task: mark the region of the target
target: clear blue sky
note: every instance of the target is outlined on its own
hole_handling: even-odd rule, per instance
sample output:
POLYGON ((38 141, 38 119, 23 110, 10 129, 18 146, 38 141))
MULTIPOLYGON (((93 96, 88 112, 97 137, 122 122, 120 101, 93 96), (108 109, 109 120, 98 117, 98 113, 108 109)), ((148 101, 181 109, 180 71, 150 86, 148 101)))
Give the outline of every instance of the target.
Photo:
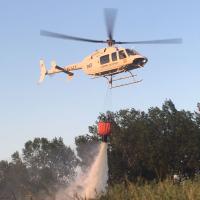
POLYGON ((109 0, 96 1, 58 0, 29 1, 21 0, 16 1, 6 0, 1 0, 0 5, 0 68, 1 72, 0 77, 0 159, 7 159, 15 150, 21 150, 26 141, 35 137, 46 137, 50 139, 56 136, 62 136, 67 145, 74 146, 74 137, 88 132, 88 126, 94 124, 99 113, 111 108, 114 111, 125 108, 133 108, 145 110, 152 106, 161 106, 165 99, 171 98, 178 109, 195 110, 197 102, 200 101, 199 93, 200 73, 199 61, 200 43, 200 2, 196 0, 187 1, 175 0, 162 1, 158 0, 123 1, 109 0), (143 82, 137 85, 112 90, 112 106, 110 93, 105 99, 107 88, 105 79, 90 80, 83 72, 77 72, 73 80, 69 83, 63 73, 52 77, 47 77, 44 83, 38 87, 37 82, 39 75, 39 59, 44 58, 48 66, 54 58, 60 66, 78 62, 98 48, 102 48, 104 45, 77 42, 41 37, 39 33, 41 28, 66 34, 97 39, 106 39, 106 33, 102 9, 108 7, 118 8, 118 14, 115 29, 115 39, 123 41, 160 39, 165 38, 182 37, 185 42, 181 45, 126 45, 134 48, 147 57, 149 61, 144 68, 136 71, 138 77, 143 79, 143 82))

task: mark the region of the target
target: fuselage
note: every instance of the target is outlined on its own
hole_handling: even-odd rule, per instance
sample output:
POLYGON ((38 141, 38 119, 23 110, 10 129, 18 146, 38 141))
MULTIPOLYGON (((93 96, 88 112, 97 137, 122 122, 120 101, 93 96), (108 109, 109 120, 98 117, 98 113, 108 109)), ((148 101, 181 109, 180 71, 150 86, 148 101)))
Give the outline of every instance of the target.
POLYGON ((113 47, 107 47, 96 51, 90 55, 85 58, 80 64, 85 73, 89 75, 95 76, 110 75, 119 73, 142 67, 146 64, 147 60, 147 58, 141 55, 137 52, 135 50, 127 49, 119 47, 115 47, 111 46, 113 47))
MULTIPOLYGON (((138 53, 137 51, 130 49, 119 47, 110 46, 96 51, 90 55, 84 58, 82 62, 61 67, 57 66, 56 62, 52 62, 51 67, 51 69, 49 70, 44 69, 45 74, 51 75, 52 74, 63 72, 67 74, 70 79, 74 76, 73 75, 72 71, 78 70, 82 69, 87 75, 96 76, 111 76, 119 73, 128 71, 142 67, 147 63, 147 58, 138 53)), ((42 68, 45 68, 42 60, 42 68)))

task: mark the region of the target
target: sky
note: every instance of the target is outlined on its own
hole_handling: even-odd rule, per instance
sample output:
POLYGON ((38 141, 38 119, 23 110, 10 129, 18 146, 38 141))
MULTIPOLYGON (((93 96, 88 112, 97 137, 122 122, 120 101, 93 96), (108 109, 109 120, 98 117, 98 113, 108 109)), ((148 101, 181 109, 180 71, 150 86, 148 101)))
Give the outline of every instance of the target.
POLYGON ((165 99, 171 99, 179 109, 195 111, 197 103, 200 99, 199 95, 200 71, 199 63, 200 41, 200 2, 196 0, 187 1, 177 0, 162 1, 158 0, 142 0, 138 1, 128 0, 121 1, 113 0, 94 1, 90 0, 81 1, 75 0, 54 0, 32 1, 20 0, 16 1, 6 0, 0 0, 0 7, 0 92, 0 159, 9 159, 11 154, 22 149, 24 143, 37 137, 45 137, 49 139, 56 137, 62 137, 66 145, 74 147, 74 138, 79 135, 88 133, 88 126, 95 124, 99 113, 109 110, 116 111, 122 109, 133 108, 146 111, 153 106, 161 107, 165 99), (97 44, 63 40, 40 36, 40 29, 44 29, 65 34, 101 40, 107 39, 103 13, 103 8, 118 8, 118 13, 115 26, 114 39, 121 41, 147 40, 183 37, 183 44, 179 45, 127 45, 123 47, 135 49, 148 58, 148 62, 145 67, 134 71, 138 78, 143 80, 140 84, 108 90, 106 80, 102 79, 91 79, 81 71, 77 71, 72 81, 67 81, 65 73, 46 78, 42 85, 37 84, 39 77, 39 61, 42 57, 48 67, 52 59, 56 60, 58 65, 62 66, 79 62, 94 51, 105 46, 101 44, 97 44))

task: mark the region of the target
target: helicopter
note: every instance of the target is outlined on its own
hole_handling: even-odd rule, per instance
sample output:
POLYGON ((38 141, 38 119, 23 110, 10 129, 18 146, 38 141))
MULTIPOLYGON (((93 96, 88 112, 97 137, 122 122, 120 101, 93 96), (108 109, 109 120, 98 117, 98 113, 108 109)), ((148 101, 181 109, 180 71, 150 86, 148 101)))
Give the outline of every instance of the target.
POLYGON ((109 85, 111 89, 114 88, 124 86, 141 82, 143 80, 135 80, 136 75, 131 72, 131 70, 142 68, 148 62, 148 58, 142 55, 134 49, 126 48, 116 45, 127 44, 178 44, 182 43, 182 38, 175 38, 156 40, 137 41, 129 42, 115 41, 113 37, 114 26, 116 17, 117 11, 116 9, 104 9, 104 13, 108 40, 100 40, 78 37, 49 31, 45 30, 40 30, 40 35, 43 36, 61 39, 67 40, 82 41, 80 42, 101 43, 108 45, 104 48, 97 50, 86 57, 82 61, 78 63, 65 66, 58 66, 55 61, 51 61, 51 69, 47 70, 43 59, 40 60, 40 75, 39 84, 43 81, 46 75, 50 75, 58 73, 63 73, 67 74, 67 78, 70 80, 73 78, 75 70, 82 70, 93 79, 102 77, 107 79, 109 85), (129 82, 113 85, 113 82, 117 82, 128 78, 129 82), (119 74, 123 74, 123 76, 116 78, 119 74), (124 76, 124 73, 128 73, 129 75, 124 76))

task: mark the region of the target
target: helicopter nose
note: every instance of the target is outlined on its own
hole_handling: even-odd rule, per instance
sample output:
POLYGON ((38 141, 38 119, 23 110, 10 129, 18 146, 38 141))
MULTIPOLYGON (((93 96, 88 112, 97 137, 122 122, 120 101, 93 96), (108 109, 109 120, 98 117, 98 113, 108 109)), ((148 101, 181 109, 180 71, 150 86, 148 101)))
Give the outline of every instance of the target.
POLYGON ((148 60, 145 56, 142 61, 143 64, 145 64, 149 61, 148 60))
POLYGON ((144 66, 148 61, 149 60, 145 57, 140 57, 142 58, 136 58, 133 62, 134 65, 139 66, 144 66))

